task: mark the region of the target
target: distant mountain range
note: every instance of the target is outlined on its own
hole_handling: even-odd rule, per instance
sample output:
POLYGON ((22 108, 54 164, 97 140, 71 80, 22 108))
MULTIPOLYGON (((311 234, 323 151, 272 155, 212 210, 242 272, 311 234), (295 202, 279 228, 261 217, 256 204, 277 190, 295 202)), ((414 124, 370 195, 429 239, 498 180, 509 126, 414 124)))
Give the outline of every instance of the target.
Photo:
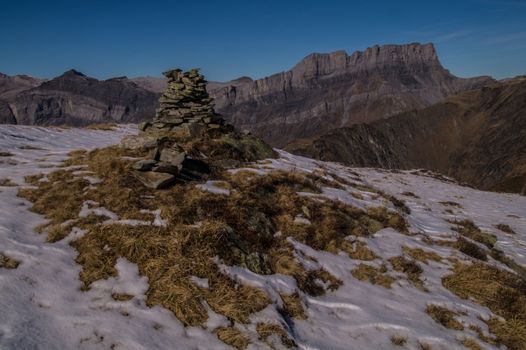
POLYGON ((340 162, 357 166, 403 169, 424 168, 440 172, 484 189, 507 191, 526 194, 526 78, 517 78, 476 90, 468 91, 449 98, 423 109, 406 112, 367 124, 359 124, 349 127, 336 129, 310 140, 299 140, 287 146, 288 151, 319 159, 340 162))
MULTIPOLYGON (((425 107, 455 93, 483 86, 494 81, 489 77, 462 79, 451 75, 439 62, 433 45, 408 44, 377 46, 348 55, 343 51, 326 54, 310 54, 290 70, 257 80, 246 77, 223 83, 211 82, 208 88, 216 103, 216 109, 238 127, 250 130, 273 145, 281 147, 300 138, 312 137, 336 128, 387 117, 408 110, 425 107)), ((1 96, 0 121, 6 123, 49 125, 64 124, 79 125, 98 122, 133 122, 151 119, 154 113, 158 97, 165 84, 164 79, 147 77, 132 79, 121 77, 100 81, 72 70, 56 78, 44 81, 21 76, 11 77, 0 75, 1 96)))
POLYGON ((60 76, 50 80, 40 81, 20 76, 8 77, 4 75, 0 76, 0 86, 7 86, 0 98, 0 122, 35 125, 81 125, 108 122, 137 122, 151 119, 154 113, 158 98, 158 94, 140 87, 135 83, 125 77, 119 77, 101 81, 84 75, 74 70, 70 70, 60 76))
MULTIPOLYGON (((526 83, 522 77, 499 82, 490 77, 460 78, 453 75, 441 65, 433 44, 415 44, 375 46, 349 55, 343 51, 308 55, 290 70, 257 80, 245 76, 228 82, 209 82, 208 89, 216 104, 216 110, 238 128, 248 129, 274 146, 319 159, 337 161, 353 165, 393 168, 425 168, 435 170, 486 189, 499 189, 522 192, 526 183, 525 111, 526 83)), ((146 77, 131 79, 121 77, 105 80, 98 80, 71 70, 51 80, 40 80, 25 76, 10 77, 0 73, 0 123, 48 125, 80 125, 109 122, 137 122, 152 119, 160 93, 167 84, 162 78, 146 77)))

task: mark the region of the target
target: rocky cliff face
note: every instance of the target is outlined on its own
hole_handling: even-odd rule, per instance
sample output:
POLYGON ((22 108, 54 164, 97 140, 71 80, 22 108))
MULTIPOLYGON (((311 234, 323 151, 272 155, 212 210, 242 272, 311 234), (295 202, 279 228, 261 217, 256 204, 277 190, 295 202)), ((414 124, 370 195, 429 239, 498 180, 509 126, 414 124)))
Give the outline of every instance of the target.
POLYGON ((16 123, 16 119, 11 108, 10 103, 21 92, 35 87, 41 84, 44 80, 37 79, 29 76, 23 75, 10 76, 0 73, 0 124, 12 124, 16 123))
POLYGON ((20 92, 9 103, 12 112, 18 124, 57 125, 61 124, 78 125, 105 122, 136 122, 148 119, 153 115, 157 101, 158 95, 146 90, 124 77, 101 81, 86 76, 71 69, 61 76, 43 83, 37 87, 20 92))
POLYGON ((296 139, 315 136, 335 128, 347 126, 357 123, 369 122, 412 109, 425 107, 455 93, 479 87, 493 81, 490 77, 463 79, 454 76, 442 67, 432 44, 411 44, 407 45, 395 45, 375 46, 362 52, 358 51, 349 56, 344 50, 326 54, 310 54, 289 71, 258 80, 244 79, 234 81, 229 84, 220 84, 212 85, 210 91, 216 102, 216 109, 237 126, 251 130, 257 135, 276 146, 282 146, 296 139))
POLYGON ((20 75, 10 76, 0 73, 0 99, 6 101, 12 100, 17 94, 25 90, 30 89, 39 85, 43 82, 43 80, 35 78, 25 75, 20 75))
MULTIPOLYGON (((375 46, 349 55, 343 51, 326 54, 310 54, 290 70, 259 80, 243 77, 226 83, 210 82, 207 89, 214 99, 216 110, 238 128, 247 129, 275 146, 281 147, 300 138, 313 138, 334 129, 388 117, 404 111, 425 107, 456 93, 485 85, 494 80, 487 77, 464 79, 455 77, 442 67, 432 44, 375 46)), ((100 81, 71 70, 61 76, 36 86, 31 83, 20 89, 7 88, 3 91, 9 95, 0 106, 0 122, 27 124, 63 124, 78 125, 103 122, 132 122, 149 120, 153 116, 160 92, 166 85, 165 79, 149 77, 132 79, 118 78, 100 81)), ((0 95, 3 90, 0 76, 0 95)))
POLYGON ((406 169, 423 168, 434 170, 449 175, 483 189, 501 190, 522 193, 526 192, 526 122, 526 79, 518 79, 462 93, 421 110, 406 112, 387 119, 334 130, 313 140, 298 141, 288 146, 289 151, 316 158, 360 166, 406 169))

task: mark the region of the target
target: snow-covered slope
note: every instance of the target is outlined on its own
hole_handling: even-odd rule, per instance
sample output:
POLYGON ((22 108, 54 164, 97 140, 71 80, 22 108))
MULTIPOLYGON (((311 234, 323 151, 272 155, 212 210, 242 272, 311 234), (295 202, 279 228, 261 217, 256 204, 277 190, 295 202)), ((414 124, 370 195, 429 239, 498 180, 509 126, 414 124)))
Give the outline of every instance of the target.
MULTIPOLYGON (((468 325, 478 326, 487 335, 486 321, 492 315, 490 310, 470 300, 457 297, 442 285, 442 277, 450 274, 454 261, 469 261, 467 257, 447 245, 431 245, 425 240, 454 241, 458 235, 450 221, 469 219, 485 231, 498 237, 495 246, 519 264, 526 266, 526 196, 484 192, 460 186, 446 179, 440 179, 423 172, 389 172, 375 169, 349 168, 336 164, 317 161, 280 152, 280 158, 265 161, 243 170, 256 172, 262 176, 277 169, 290 171, 321 174, 326 178, 340 183, 339 188, 325 186, 318 199, 333 198, 352 206, 366 208, 381 205, 395 210, 394 205, 366 188, 374 188, 403 199, 410 210, 405 216, 413 235, 403 234, 389 228, 383 229, 368 237, 347 237, 352 241, 363 241, 379 258, 388 259, 403 254, 403 248, 417 248, 440 255, 441 260, 421 263, 423 288, 417 288, 406 279, 400 278, 389 289, 355 278, 351 271, 362 264, 381 267, 384 260, 365 261, 352 259, 344 253, 336 254, 317 250, 289 238, 289 242, 303 255, 302 264, 308 266, 313 260, 344 283, 341 287, 320 297, 306 296, 302 298, 308 318, 304 320, 289 320, 289 330, 300 349, 400 349, 392 339, 405 339, 405 349, 463 349, 460 340, 478 337, 468 325), (457 320, 466 326, 464 330, 447 329, 434 321, 425 311, 429 305, 443 306, 458 313, 457 320), (497 229, 496 224, 506 224, 514 230, 516 234, 507 234, 497 229)), ((0 127, 0 178, 10 179, 15 186, 0 186, 0 253, 21 262, 16 269, 0 269, 0 349, 107 349, 219 349, 230 348, 211 331, 226 320, 210 310, 208 323, 203 327, 186 327, 169 311, 158 306, 151 308, 145 304, 148 279, 139 275, 137 266, 122 258, 117 261, 118 277, 96 282, 88 292, 81 291, 78 276, 80 268, 75 262, 76 252, 68 243, 83 233, 75 229, 65 240, 46 244, 44 235, 35 234, 34 228, 44 222, 43 218, 29 211, 30 203, 16 196, 18 188, 26 186, 23 176, 40 173, 48 173, 56 169, 71 150, 101 147, 116 143, 125 135, 135 132, 133 127, 120 127, 113 131, 7 126, 0 127), (111 293, 126 293, 136 296, 128 301, 115 301, 111 293)), ((265 290, 272 297, 277 292, 293 292, 295 279, 284 275, 258 275, 244 268, 222 265, 222 270, 236 280, 265 290)), ((278 316, 272 305, 251 316, 252 323, 275 320, 278 316)), ((201 189, 228 196, 230 192, 209 182, 199 185, 201 189)), ((266 348, 265 344, 255 339, 249 348, 266 348)), ((502 269, 508 268, 490 257, 488 262, 502 269)), ((478 342, 482 348, 495 349, 494 345, 478 342)), ((304 224, 308 224, 308 218, 297 218, 304 224)), ((396 277, 398 273, 389 268, 389 273, 396 277)))

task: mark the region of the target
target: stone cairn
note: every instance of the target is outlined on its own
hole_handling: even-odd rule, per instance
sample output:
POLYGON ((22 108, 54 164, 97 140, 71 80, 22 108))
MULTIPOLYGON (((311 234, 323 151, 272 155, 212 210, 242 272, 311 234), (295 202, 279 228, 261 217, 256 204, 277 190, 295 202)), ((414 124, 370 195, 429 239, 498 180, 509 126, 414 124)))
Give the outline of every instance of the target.
POLYGON ((179 68, 162 73, 168 78, 168 85, 159 100, 159 107, 152 122, 146 122, 139 124, 139 129, 155 143, 155 147, 147 158, 134 163, 135 176, 145 185, 155 189, 167 187, 178 180, 183 182, 200 179, 211 171, 205 163, 188 157, 186 152, 168 135, 182 134, 194 138, 201 137, 207 130, 214 129, 220 132, 228 129, 222 116, 215 113, 211 99, 206 90, 206 81, 196 68, 184 73, 179 68))
POLYGON ((207 92, 206 87, 207 82, 197 69, 192 69, 186 73, 179 69, 175 69, 163 73, 168 79, 168 85, 159 100, 159 107, 156 111, 156 115, 152 123, 142 123, 139 127, 143 130, 150 128, 174 131, 179 131, 192 129, 191 124, 197 124, 200 129, 204 127, 209 128, 221 128, 225 123, 221 115, 215 113, 212 103, 212 100, 207 92))

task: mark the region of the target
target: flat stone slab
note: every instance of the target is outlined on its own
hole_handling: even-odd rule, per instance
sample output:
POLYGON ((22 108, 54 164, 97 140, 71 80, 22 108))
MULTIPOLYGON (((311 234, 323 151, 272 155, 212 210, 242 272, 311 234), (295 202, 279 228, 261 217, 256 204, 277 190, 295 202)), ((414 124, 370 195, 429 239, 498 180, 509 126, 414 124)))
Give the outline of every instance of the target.
POLYGON ((147 187, 154 189, 161 189, 166 188, 173 184, 176 180, 176 177, 174 175, 166 173, 154 172, 146 171, 148 172, 137 171, 133 171, 133 176, 138 179, 141 183, 147 187))

